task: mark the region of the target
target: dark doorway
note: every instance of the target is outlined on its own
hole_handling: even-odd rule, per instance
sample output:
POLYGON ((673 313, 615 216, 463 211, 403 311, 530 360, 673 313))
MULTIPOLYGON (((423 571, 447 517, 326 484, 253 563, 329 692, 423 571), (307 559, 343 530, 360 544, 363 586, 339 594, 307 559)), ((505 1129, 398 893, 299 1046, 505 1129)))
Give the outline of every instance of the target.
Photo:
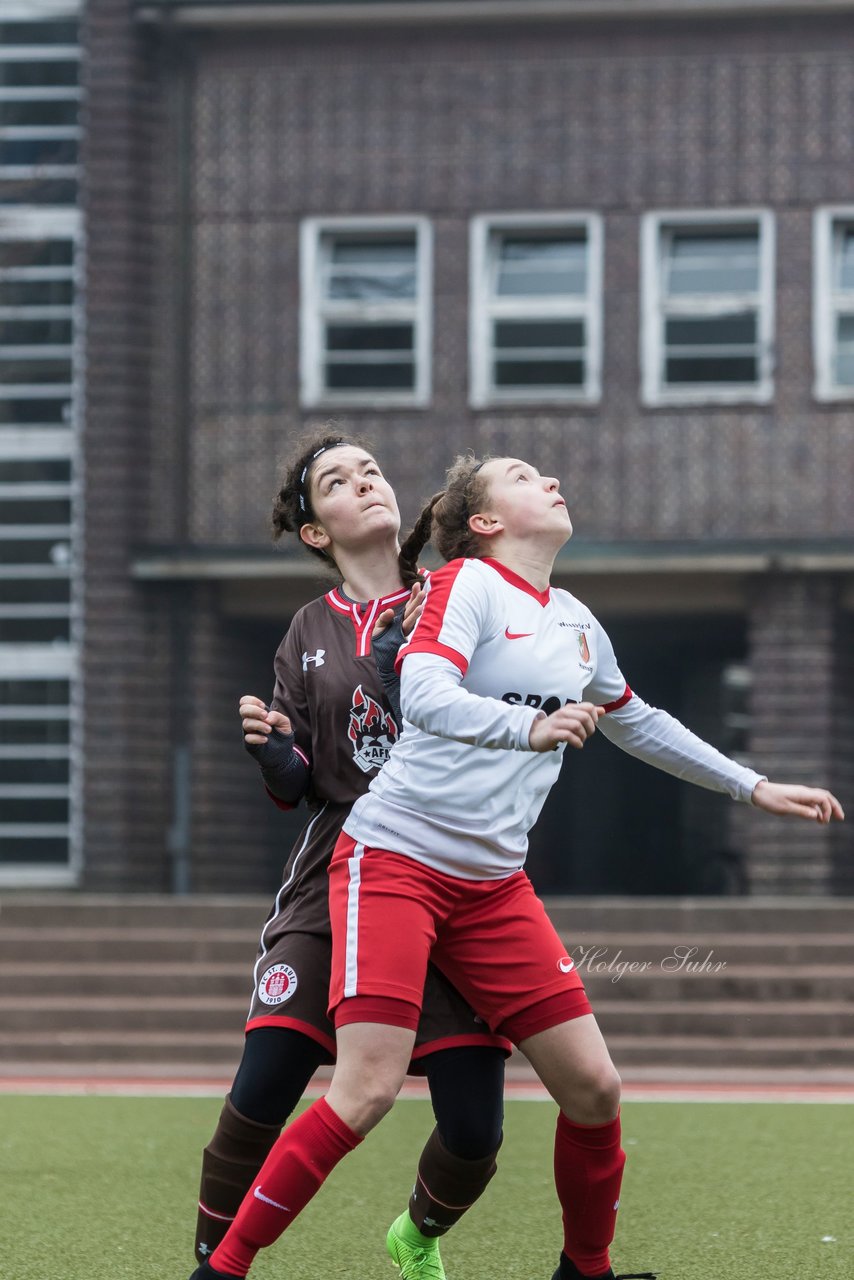
MULTIPOLYGON (((532 834, 528 870, 540 893, 639 895, 739 893, 744 891, 740 860, 729 836, 733 802, 729 797, 687 784, 631 757, 598 735, 581 751, 567 750, 561 775, 532 834)), ((739 676, 743 676, 746 642, 743 618, 701 616, 604 621, 629 684, 646 702, 665 708, 703 738, 729 755, 736 755, 746 729, 739 705, 739 676)))

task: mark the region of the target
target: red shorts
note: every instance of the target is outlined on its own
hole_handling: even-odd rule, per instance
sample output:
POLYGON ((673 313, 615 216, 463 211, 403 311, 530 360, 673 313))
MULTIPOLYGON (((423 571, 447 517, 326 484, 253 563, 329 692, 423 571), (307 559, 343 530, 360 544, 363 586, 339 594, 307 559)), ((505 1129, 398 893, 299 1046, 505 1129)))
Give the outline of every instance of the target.
POLYGON ((524 871, 496 880, 471 881, 448 876, 406 856, 361 845, 342 832, 330 862, 330 914, 333 936, 330 1012, 337 1026, 351 1021, 375 1021, 415 1027, 420 1009, 428 959, 441 971, 492 1029, 517 1043, 535 1033, 591 1011, 583 983, 524 871))

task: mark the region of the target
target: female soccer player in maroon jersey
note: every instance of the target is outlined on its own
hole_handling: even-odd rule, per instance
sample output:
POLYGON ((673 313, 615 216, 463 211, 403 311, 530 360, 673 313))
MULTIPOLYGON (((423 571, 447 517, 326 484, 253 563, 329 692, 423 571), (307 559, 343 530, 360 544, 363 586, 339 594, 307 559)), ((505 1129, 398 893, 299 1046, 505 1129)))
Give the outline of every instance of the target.
MULTIPOLYGON (((370 452, 346 438, 325 431, 307 440, 293 458, 274 510, 274 532, 297 530, 304 545, 340 573, 343 582, 297 613, 275 657, 276 686, 269 710, 261 699, 246 695, 239 704, 246 746, 259 762, 270 795, 281 807, 291 808, 304 797, 312 814, 286 864, 283 884, 262 932, 243 1056, 216 1130, 203 1156, 196 1245, 200 1277, 212 1274, 205 1262, 221 1239, 271 1147, 319 1064, 335 1059, 335 1032, 327 1014, 331 956, 327 870, 345 816, 382 766, 399 734, 399 716, 387 696, 376 667, 382 658, 389 667, 385 679, 397 683, 391 663, 419 608, 415 567, 398 546, 400 518, 393 490, 370 452)), ((492 1034, 439 972, 431 967, 426 982, 424 1010, 413 1050, 413 1069, 427 1076, 438 1124, 422 1155, 409 1208, 389 1230, 387 1246, 405 1278, 442 1280, 438 1239, 480 1195, 494 1172, 502 1125, 503 1063, 510 1044, 492 1034)))
POLYGON ((518 1044, 559 1106, 554 1155, 555 1183, 563 1214, 564 1241, 554 1280, 614 1279, 609 1256, 625 1159, 620 1140, 620 1082, 577 974, 523 871, 528 834, 558 773, 565 745, 581 749, 597 728, 623 749, 660 768, 771 812, 824 823, 844 817, 838 801, 824 789, 776 784, 726 758, 666 713, 644 703, 626 684, 605 631, 580 600, 548 585, 554 559, 573 529, 557 482, 519 459, 460 460, 419 524, 449 563, 430 576, 422 616, 398 656, 405 732, 384 769, 347 817, 329 869, 333 952, 330 998, 338 1040, 338 1061, 329 1092, 288 1128, 273 1150, 212 1261, 218 1275, 244 1277, 258 1249, 277 1239, 335 1166, 391 1108, 411 1053, 428 959, 438 966, 493 1028, 518 1044))

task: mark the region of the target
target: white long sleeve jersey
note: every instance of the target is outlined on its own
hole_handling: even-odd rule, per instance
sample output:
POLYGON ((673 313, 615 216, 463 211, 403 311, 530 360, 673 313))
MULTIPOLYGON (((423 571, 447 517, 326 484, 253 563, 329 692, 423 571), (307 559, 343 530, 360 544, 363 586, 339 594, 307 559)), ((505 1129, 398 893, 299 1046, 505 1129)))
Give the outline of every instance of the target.
POLYGON ((529 746, 532 721, 570 702, 589 701, 606 708, 597 729, 627 752, 683 779, 748 802, 761 776, 727 758, 665 712, 645 704, 626 684, 607 634, 586 606, 562 588, 539 591, 501 563, 488 559, 455 560, 430 575, 423 614, 398 656, 404 732, 366 794, 357 801, 343 829, 359 843, 402 853, 449 875, 467 879, 503 878, 524 866, 529 833, 560 770, 564 749, 537 754, 529 746))

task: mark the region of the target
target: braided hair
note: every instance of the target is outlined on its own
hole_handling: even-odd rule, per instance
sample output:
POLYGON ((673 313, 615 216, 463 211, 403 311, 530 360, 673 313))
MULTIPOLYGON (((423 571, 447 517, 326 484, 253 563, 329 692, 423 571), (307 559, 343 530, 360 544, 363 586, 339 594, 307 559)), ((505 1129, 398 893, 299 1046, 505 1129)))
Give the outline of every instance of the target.
POLYGON ((411 589, 416 582, 423 583, 423 575, 418 567, 418 559, 425 545, 431 540, 433 509, 436 502, 442 497, 444 493, 437 493, 422 511, 403 543, 399 553, 399 565, 403 585, 411 589))
MULTIPOLYGON (((431 541, 445 561, 461 558, 476 558, 483 555, 482 541, 471 531, 468 523, 470 516, 485 503, 488 491, 486 481, 479 475, 484 463, 490 460, 488 456, 480 460, 471 453, 457 457, 447 473, 445 488, 434 495, 425 506, 402 546, 400 554, 401 571, 414 575, 410 581, 415 581, 417 558, 426 543, 431 541)), ((404 578, 406 585, 411 584, 404 578)))

